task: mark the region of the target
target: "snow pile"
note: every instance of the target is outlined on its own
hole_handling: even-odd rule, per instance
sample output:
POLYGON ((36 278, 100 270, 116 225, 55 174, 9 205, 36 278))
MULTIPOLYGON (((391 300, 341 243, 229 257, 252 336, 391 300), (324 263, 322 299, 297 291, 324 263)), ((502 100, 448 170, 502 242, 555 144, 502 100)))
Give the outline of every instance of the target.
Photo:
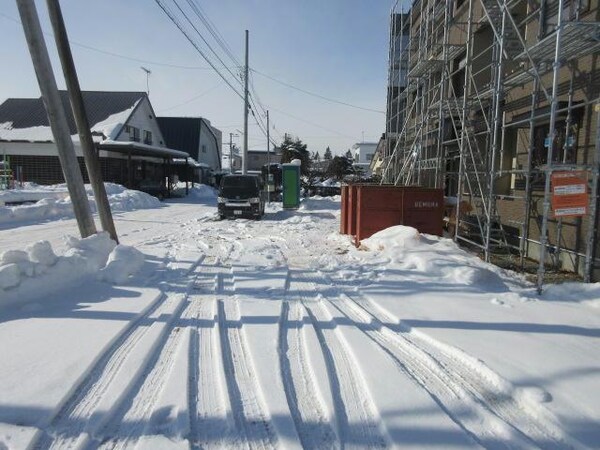
POLYGON ((214 188, 210 186, 202 184, 195 184, 193 188, 189 187, 188 197, 195 199, 203 200, 208 199, 216 199, 217 194, 214 188))
POLYGON ((118 244, 110 254, 105 267, 100 270, 99 277, 103 280, 115 283, 122 283, 126 282, 128 278, 136 273, 142 268, 144 261, 144 257, 142 253, 133 247, 118 244))
POLYGON ((553 285, 549 285, 545 287, 541 297, 544 300, 552 301, 575 302, 579 302, 596 308, 600 308, 600 283, 595 283, 587 284, 572 282, 568 282, 566 283, 553 285))
MULTIPOLYGON (((112 212, 122 212, 131 211, 139 209, 148 209, 160 207, 162 203, 156 197, 140 191, 128 189, 118 184, 110 183, 105 183, 105 187, 112 212)), ((86 191, 93 211, 96 211, 95 201, 93 199, 93 192, 90 185, 86 185, 86 191)))
POLYGON ((400 249, 404 249, 417 246, 421 241, 421 235, 416 229, 406 226, 394 226, 376 233, 369 238, 363 240, 362 243, 366 248, 380 250, 388 249, 395 253, 400 249))
POLYGON ((17 202, 35 202, 45 198, 63 199, 69 195, 65 185, 65 188, 53 186, 53 189, 48 189, 48 187, 36 185, 35 183, 24 183, 23 187, 17 187, 13 189, 4 190, 0 191, 0 206, 4 206, 6 203, 17 202))
POLYGON ((64 289, 82 280, 87 276, 96 274, 99 279, 114 283, 123 283, 132 275, 139 271, 144 262, 144 255, 132 247, 114 244, 107 233, 101 233, 80 240, 69 235, 66 239, 67 249, 63 256, 57 256, 48 241, 38 241, 22 250, 10 250, 0 254, 0 307, 20 301, 36 299, 64 289))
POLYGON ((503 291, 507 289, 502 277, 500 269, 485 263, 461 249, 451 240, 429 235, 422 235, 415 228, 399 225, 381 231, 362 241, 360 249, 374 252, 378 257, 382 257, 390 261, 391 265, 404 270, 420 272, 424 276, 433 280, 442 280, 447 283, 469 286, 482 289, 503 291))
POLYGON ((324 180, 315 184, 315 186, 322 187, 341 187, 341 182, 339 181, 334 178, 328 178, 324 180))
MULTIPOLYGON (((37 193, 43 192, 44 188, 49 194, 34 204, 15 206, 6 206, 0 207, 0 224, 14 224, 22 222, 27 222, 74 217, 73 207, 69 196, 62 198, 53 198, 59 193, 66 192, 66 184, 44 187, 39 186, 35 188, 37 193)), ((161 202, 156 198, 143 192, 127 189, 120 185, 112 183, 104 183, 112 212, 121 212, 161 207, 161 202)), ((85 185, 86 191, 92 212, 96 212, 96 206, 91 185, 85 185)), ((25 195, 27 190, 19 191, 25 195)))

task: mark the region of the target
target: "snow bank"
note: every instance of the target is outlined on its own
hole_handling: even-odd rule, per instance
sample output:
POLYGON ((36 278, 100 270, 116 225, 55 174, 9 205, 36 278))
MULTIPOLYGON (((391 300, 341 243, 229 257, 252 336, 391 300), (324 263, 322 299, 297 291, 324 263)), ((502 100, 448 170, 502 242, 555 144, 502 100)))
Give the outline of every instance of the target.
MULTIPOLYGON (((69 196, 62 198, 54 198, 61 192, 63 197, 66 190, 66 185, 63 184, 45 187, 39 186, 34 187, 38 195, 45 190, 49 192, 47 196, 34 204, 15 206, 0 206, 0 224, 16 224, 22 222, 32 222, 53 219, 70 218, 74 217, 73 207, 69 196)), ((121 212, 161 207, 161 202, 156 198, 143 192, 127 189, 120 185, 112 183, 104 183, 110 205, 113 212, 121 212)), ((85 185, 86 191, 92 212, 96 212, 96 206, 91 185, 85 185)), ((26 195, 28 189, 12 192, 13 201, 19 191, 26 195)))
POLYGON ((447 283, 470 286, 479 289, 502 291, 509 289, 504 283, 501 270, 460 249, 453 241, 435 236, 420 234, 415 228, 399 225, 381 231, 366 239, 362 240, 360 251, 367 251, 373 253, 378 258, 383 258, 390 261, 389 265, 404 270, 419 272, 427 278, 434 280, 442 280, 447 283))
POLYGON ((534 298, 539 298, 550 301, 579 302, 595 308, 600 308, 600 283, 596 283, 586 284, 574 282, 569 282, 565 283, 552 285, 547 285, 545 288, 540 298, 536 293, 534 298))
POLYGON ((103 280, 115 283, 122 283, 126 282, 128 278, 138 272, 144 264, 144 257, 142 253, 133 247, 118 244, 110 254, 106 265, 99 273, 99 278, 103 280))
POLYGON ((111 240, 108 234, 104 232, 84 239, 78 239, 71 236, 66 237, 66 252, 61 256, 57 256, 48 241, 38 241, 22 250, 11 250, 0 254, 0 307, 19 302, 37 299, 69 287, 81 281, 87 276, 93 276, 111 283, 122 283, 141 269, 144 262, 144 255, 132 247, 120 245, 111 240))
POLYGON ((365 248, 376 249, 382 251, 386 249, 394 251, 401 249, 417 246, 421 241, 421 235, 417 230, 411 227, 403 226, 394 226, 376 233, 369 238, 363 240, 362 243, 365 248))
MULTIPOLYGON (((198 185, 196 183, 192 189, 189 185, 189 190, 188 197, 196 199, 216 199, 217 195, 216 190, 210 186, 202 184, 198 185)), ((182 187, 185 188, 185 185, 182 187)))

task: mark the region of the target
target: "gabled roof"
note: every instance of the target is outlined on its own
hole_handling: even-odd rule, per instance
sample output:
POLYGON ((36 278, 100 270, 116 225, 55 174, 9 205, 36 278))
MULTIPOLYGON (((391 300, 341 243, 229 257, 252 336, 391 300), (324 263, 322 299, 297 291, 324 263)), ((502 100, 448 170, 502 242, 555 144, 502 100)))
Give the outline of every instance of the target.
POLYGON ((158 124, 161 131, 167 147, 184 151, 196 159, 198 155, 201 125, 202 118, 168 117, 157 117, 158 124))
MULTIPOLYGON (((110 117, 126 111, 131 110, 146 96, 146 92, 122 92, 100 91, 83 91, 82 95, 90 127, 103 123, 110 117)), ((49 123, 41 97, 36 99, 26 98, 10 98, 0 105, 0 124, 10 124, 10 129, 24 129, 36 127, 49 127, 49 123)), ((66 112, 71 136, 77 134, 75 122, 71 110, 67 91, 59 91, 66 112)))

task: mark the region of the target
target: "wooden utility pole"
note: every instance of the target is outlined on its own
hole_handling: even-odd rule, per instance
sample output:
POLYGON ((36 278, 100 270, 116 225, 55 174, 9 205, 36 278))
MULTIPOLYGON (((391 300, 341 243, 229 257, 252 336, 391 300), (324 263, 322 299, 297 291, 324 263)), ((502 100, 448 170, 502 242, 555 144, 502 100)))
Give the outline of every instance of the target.
POLYGON ((77 75, 59 2, 58 0, 47 0, 47 5, 59 55, 77 128, 89 178, 94 194, 102 229, 108 233, 114 241, 118 243, 118 239, 110 207, 102 177, 99 159, 94 145, 77 75))
POLYGON ((96 229, 85 190, 82 175, 78 163, 70 133, 66 116, 55 80, 35 5, 34 0, 16 0, 23 28, 50 125, 58 151, 59 158, 71 200, 81 236, 87 237, 96 233, 96 229))
POLYGON ((248 99, 249 93, 248 89, 249 65, 249 33, 247 29, 245 32, 245 73, 244 80, 245 84, 244 89, 244 132, 243 153, 242 170, 242 174, 247 175, 248 155, 248 125, 249 103, 248 99))
POLYGON ((230 132, 230 140, 229 144, 230 150, 230 173, 232 174, 234 173, 233 160, 233 143, 232 141, 233 133, 230 132))
POLYGON ((268 199, 268 203, 270 203, 271 195, 271 175, 270 152, 270 143, 269 116, 269 112, 267 109, 266 114, 267 139, 267 181, 268 199))

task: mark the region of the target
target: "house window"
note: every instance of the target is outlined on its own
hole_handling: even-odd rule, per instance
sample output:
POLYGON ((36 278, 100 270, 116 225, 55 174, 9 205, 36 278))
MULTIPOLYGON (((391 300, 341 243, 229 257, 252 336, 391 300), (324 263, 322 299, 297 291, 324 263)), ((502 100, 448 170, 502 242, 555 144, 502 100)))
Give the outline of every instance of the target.
POLYGON ((372 161, 374 155, 372 154, 367 154, 366 156, 366 160, 370 162, 371 161, 372 161))
POLYGON ((147 130, 144 130, 144 143, 150 145, 152 145, 153 141, 152 132, 147 130))
POLYGON ((206 146, 204 143, 201 147, 202 151, 202 153, 206 153, 207 151, 206 146))
POLYGON ((131 126, 126 126, 126 130, 129 135, 129 140, 132 141, 139 142, 140 140, 140 131, 138 128, 131 126))

